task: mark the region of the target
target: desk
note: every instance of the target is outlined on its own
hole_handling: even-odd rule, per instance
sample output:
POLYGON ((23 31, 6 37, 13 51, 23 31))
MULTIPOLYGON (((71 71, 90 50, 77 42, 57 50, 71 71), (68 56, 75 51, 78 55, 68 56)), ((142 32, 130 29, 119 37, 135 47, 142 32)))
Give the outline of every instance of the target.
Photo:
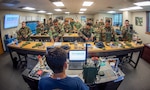
POLYGON ((47 35, 42 35, 38 34, 36 35, 32 35, 30 36, 32 40, 37 41, 35 40, 44 41, 50 41, 50 37, 47 33, 47 35))
POLYGON ((66 42, 73 42, 77 40, 79 42, 83 41, 82 40, 82 37, 81 39, 79 35, 77 34, 79 33, 65 33, 63 37, 63 41, 66 42))
MULTIPOLYGON (((143 44, 139 45, 134 44, 136 43, 131 42, 131 43, 133 47, 124 46, 126 47, 124 48, 120 48, 122 47, 118 48, 119 47, 114 48, 113 48, 109 46, 105 45, 105 50, 96 47, 93 42, 89 42, 87 43, 91 44, 92 47, 90 48, 88 48, 88 57, 96 56, 103 57, 115 55, 115 56, 129 54, 127 53, 131 53, 130 62, 128 62, 132 65, 130 66, 133 66, 135 69, 137 65, 141 56, 143 49, 144 45, 143 44), (132 58, 133 52, 139 52, 139 54, 136 61, 133 61, 132 58)), ((11 58, 12 60, 13 58, 12 53, 13 51, 21 53, 29 54, 38 55, 44 55, 46 51, 46 47, 48 46, 52 46, 55 44, 52 42, 46 42, 45 41, 44 46, 37 48, 32 48, 32 46, 33 46, 37 43, 39 42, 29 42, 31 43, 21 48, 19 47, 24 43, 26 42, 24 41, 23 41, 17 45, 13 44, 14 45, 8 45, 9 51, 11 58)), ((74 49, 78 50, 85 49, 84 47, 84 43, 83 42, 79 42, 77 45, 77 46, 71 43, 67 42, 62 42, 61 45, 66 45, 66 44, 70 46, 70 50, 76 50, 74 49)))

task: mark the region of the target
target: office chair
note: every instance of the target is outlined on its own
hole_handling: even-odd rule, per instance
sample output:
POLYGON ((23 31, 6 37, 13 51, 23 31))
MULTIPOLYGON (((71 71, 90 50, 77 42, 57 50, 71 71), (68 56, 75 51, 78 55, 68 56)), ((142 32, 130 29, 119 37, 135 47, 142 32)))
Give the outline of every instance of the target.
POLYGON ((24 80, 29 86, 31 90, 38 90, 38 80, 33 79, 29 77, 28 76, 28 75, 31 70, 27 69, 25 69, 22 74, 22 76, 24 80))

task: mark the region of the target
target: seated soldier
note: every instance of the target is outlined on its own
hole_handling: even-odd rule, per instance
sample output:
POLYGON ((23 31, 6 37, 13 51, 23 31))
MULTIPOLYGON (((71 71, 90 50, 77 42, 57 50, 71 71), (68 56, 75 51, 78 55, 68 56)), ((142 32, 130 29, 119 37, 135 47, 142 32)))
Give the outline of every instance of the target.
POLYGON ((51 42, 55 42, 53 41, 57 42, 60 41, 60 40, 63 35, 63 31, 61 26, 59 25, 58 24, 58 20, 56 18, 53 22, 54 26, 50 28, 49 33, 50 38, 51 42))
POLYGON ((102 18, 99 23, 99 26, 104 26, 104 23, 102 18))
POLYGON ((17 30, 17 36, 18 40, 22 40, 26 41, 30 40, 31 31, 29 27, 27 27, 25 22, 22 22, 22 26, 19 30, 18 32, 17 30))
POLYGON ((50 27, 54 26, 53 25, 53 23, 51 19, 49 20, 47 20, 47 25, 46 23, 44 30, 45 28, 45 31, 49 32, 50 27))
POLYGON ((82 25, 78 20, 74 23, 73 30, 74 28, 74 32, 78 32, 82 27, 82 25))
POLYGON ((98 22, 96 20, 96 23, 92 26, 95 28, 99 28, 100 26, 98 22))
POLYGON ((93 41, 93 35, 94 31, 92 27, 91 29, 92 24, 91 23, 87 23, 85 28, 82 28, 78 33, 80 34, 78 35, 82 37, 84 41, 93 41))
POLYGON ((67 68, 67 54, 65 50, 61 48, 53 48, 55 49, 50 49, 46 54, 46 61, 48 65, 53 72, 53 74, 51 76, 47 77, 41 78, 39 82, 39 90, 89 90, 88 86, 84 84, 80 78, 76 77, 71 77, 67 76, 65 71, 67 68))
POLYGON ((73 31, 74 22, 75 23, 74 19, 71 19, 70 24, 73 31))
POLYGON ((39 20, 37 23, 36 30, 36 32, 37 34, 42 33, 44 33, 44 25, 42 23, 41 24, 39 20))
POLYGON ((71 26, 68 22, 68 20, 65 20, 64 24, 62 28, 63 28, 65 33, 69 33, 73 31, 72 30, 71 26))

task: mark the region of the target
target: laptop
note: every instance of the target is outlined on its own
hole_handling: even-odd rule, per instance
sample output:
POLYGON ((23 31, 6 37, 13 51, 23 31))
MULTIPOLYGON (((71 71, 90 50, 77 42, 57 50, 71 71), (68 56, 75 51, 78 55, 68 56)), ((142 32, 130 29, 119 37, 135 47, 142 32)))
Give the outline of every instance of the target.
POLYGON ((68 66, 69 70, 82 70, 83 69, 83 65, 85 62, 87 58, 87 55, 85 54, 87 54, 85 50, 70 50, 69 53, 69 68, 68 66))

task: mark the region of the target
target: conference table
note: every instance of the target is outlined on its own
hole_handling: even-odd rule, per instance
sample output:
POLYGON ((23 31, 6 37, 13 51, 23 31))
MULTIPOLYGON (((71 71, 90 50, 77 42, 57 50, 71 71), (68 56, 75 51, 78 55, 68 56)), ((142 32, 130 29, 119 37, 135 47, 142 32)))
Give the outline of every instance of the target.
MULTIPOLYGON (((79 41, 81 41, 82 40, 78 34, 79 33, 64 33, 64 35, 62 37, 62 41, 68 42, 72 42, 76 40, 79 41)), ((31 35, 30 38, 35 41, 37 40, 42 41, 50 41, 50 36, 47 34, 44 35, 38 34, 34 35, 31 35)))
MULTIPOLYGON (((8 46, 11 59, 13 60, 14 56, 13 58, 12 52, 15 52, 23 54, 40 55, 45 55, 46 49, 47 47, 51 46, 55 46, 59 47, 65 45, 69 46, 71 48, 65 51, 74 50, 85 50, 85 44, 86 44, 90 45, 87 50, 88 52, 88 57, 98 56, 99 57, 117 56, 128 54, 130 54, 129 63, 132 67, 136 68, 140 58, 141 57, 144 45, 142 44, 135 44, 134 42, 130 42, 130 43, 132 46, 133 47, 125 45, 124 44, 124 48, 116 46, 113 47, 109 45, 106 45, 106 43, 104 43, 105 48, 97 48, 94 43, 95 42, 75 42, 77 43, 71 42, 42 42, 30 41, 30 44, 24 45, 26 46, 20 47, 25 43, 27 42, 25 41, 23 41, 18 44, 9 44, 8 46), (135 60, 133 60, 133 53, 135 52, 139 52, 137 56, 137 59, 135 60), (39 47, 31 48, 36 44, 38 43, 42 43, 43 45, 41 46, 37 46, 39 47)), ((121 42, 119 43, 123 43, 125 42, 121 42)))

